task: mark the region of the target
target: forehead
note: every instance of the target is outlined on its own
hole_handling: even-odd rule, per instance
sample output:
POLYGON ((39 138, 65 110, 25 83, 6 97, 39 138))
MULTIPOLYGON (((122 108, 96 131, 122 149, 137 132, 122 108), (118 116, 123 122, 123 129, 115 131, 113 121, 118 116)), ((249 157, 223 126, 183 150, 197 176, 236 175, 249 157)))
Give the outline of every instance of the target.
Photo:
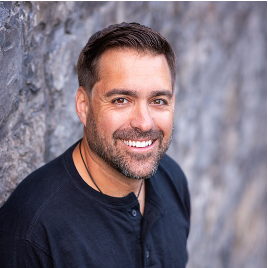
POLYGON ((142 52, 132 49, 110 49, 105 51, 101 57, 98 65, 100 81, 101 83, 110 84, 122 84, 121 86, 133 87, 133 89, 136 87, 151 87, 156 89, 156 87, 165 87, 161 89, 168 89, 172 90, 172 83, 170 70, 166 59, 164 55, 155 55, 151 53, 147 52, 142 52))

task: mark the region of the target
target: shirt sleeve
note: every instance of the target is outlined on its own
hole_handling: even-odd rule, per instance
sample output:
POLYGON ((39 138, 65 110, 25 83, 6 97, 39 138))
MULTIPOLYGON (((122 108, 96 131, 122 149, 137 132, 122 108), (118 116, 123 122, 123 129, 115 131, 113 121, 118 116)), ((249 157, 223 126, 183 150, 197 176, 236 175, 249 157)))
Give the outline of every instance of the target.
POLYGON ((21 268, 25 267, 30 268, 52 268, 53 266, 52 260, 51 256, 36 245, 33 244, 29 241, 16 237, 10 236, 6 234, 0 234, 0 260, 1 268, 21 268))

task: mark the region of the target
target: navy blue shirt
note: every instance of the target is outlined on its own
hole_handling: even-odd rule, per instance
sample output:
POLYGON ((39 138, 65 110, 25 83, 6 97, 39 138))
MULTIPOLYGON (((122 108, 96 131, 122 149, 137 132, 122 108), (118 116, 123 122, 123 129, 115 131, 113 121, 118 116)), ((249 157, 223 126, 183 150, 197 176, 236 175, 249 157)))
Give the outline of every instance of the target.
POLYGON ((155 175, 145 181, 146 187, 146 194, 144 216, 140 213, 138 200, 133 192, 122 198, 110 197, 99 192, 90 187, 80 176, 75 167, 72 156, 76 143, 61 156, 35 171, 22 181, 0 210, 0 263, 2 268, 13 267, 19 267, 36 268, 41 267, 48 268, 52 267, 59 268, 73 267, 78 268, 133 268, 149 267, 180 268, 186 267, 187 257, 186 245, 190 224, 190 200, 185 176, 177 164, 169 156, 164 156, 155 175))

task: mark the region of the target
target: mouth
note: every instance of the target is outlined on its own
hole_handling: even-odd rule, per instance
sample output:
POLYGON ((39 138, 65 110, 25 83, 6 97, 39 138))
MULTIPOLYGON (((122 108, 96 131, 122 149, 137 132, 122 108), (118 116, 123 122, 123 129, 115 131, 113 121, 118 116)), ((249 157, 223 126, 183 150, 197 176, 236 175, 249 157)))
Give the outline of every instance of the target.
POLYGON ((131 147, 142 148, 148 147, 153 144, 154 141, 153 140, 141 141, 126 140, 122 140, 122 142, 131 147))

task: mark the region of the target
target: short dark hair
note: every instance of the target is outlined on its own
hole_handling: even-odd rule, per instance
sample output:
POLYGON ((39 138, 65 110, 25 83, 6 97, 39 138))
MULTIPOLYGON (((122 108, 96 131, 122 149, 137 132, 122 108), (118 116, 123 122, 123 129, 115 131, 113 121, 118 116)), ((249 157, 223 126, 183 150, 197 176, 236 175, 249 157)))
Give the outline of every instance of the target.
POLYGON ((157 32, 145 26, 135 23, 124 23, 111 25, 104 29, 95 33, 89 38, 88 42, 81 52, 77 63, 77 67, 79 86, 82 86, 89 94, 95 83, 99 81, 98 62, 102 54, 107 50, 113 48, 132 48, 139 51, 152 53, 156 55, 160 55, 162 54, 165 56, 170 69, 172 80, 172 87, 174 86, 176 70, 175 54, 168 42, 157 32))

